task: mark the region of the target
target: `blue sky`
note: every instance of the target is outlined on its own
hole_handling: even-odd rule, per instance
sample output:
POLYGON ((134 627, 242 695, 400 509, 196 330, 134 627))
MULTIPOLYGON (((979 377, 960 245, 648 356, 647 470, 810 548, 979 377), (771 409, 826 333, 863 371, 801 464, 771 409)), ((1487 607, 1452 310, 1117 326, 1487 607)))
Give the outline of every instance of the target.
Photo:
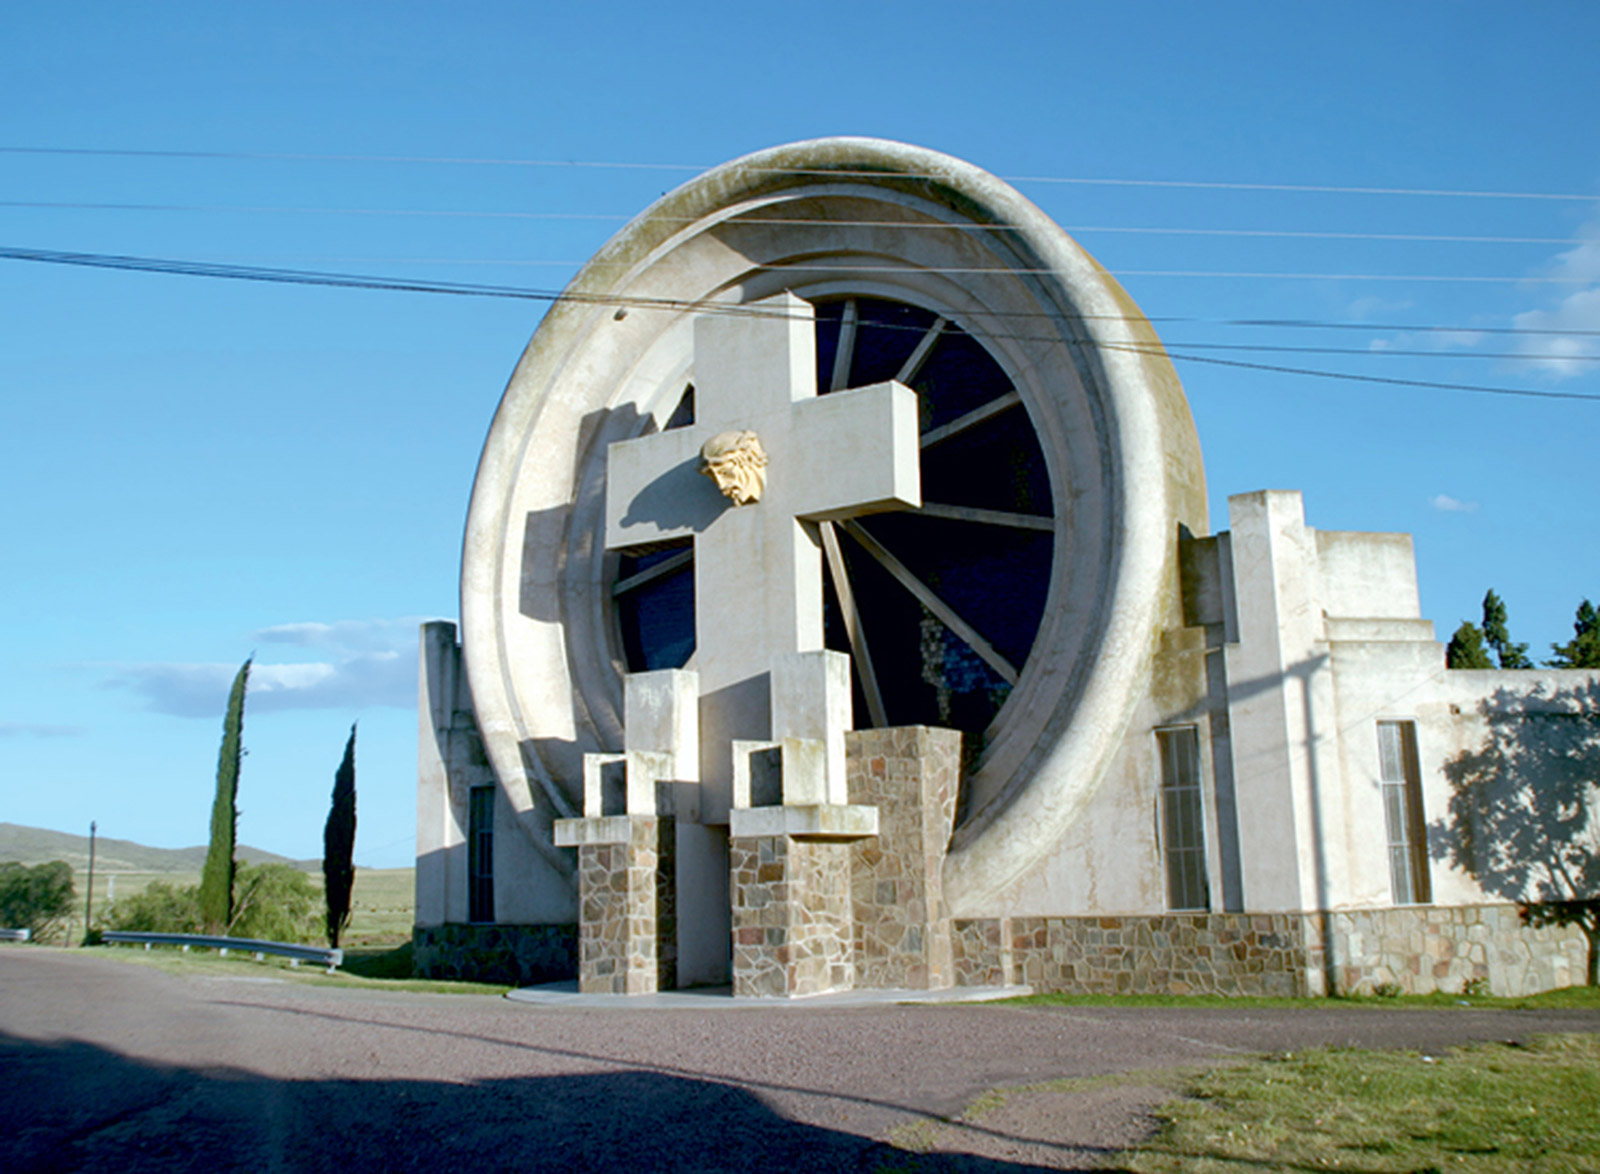
MULTIPOLYGON (((1036 4, 311 4, 15 4, 0 9, 0 246, 556 289, 628 218, 699 169, 781 141, 864 133, 941 149, 1011 179, 1122 279, 1179 360, 1201 434, 1216 527, 1226 526, 1226 496, 1260 488, 1301 488, 1313 526, 1415 533, 1425 611, 1444 639, 1493 585, 1536 654, 1567 638, 1578 599, 1600 597, 1594 499, 1600 403, 1357 383, 1202 363, 1201 357, 1392 378, 1600 396, 1600 183, 1600 7, 1592 3, 1036 4), (1338 347, 1338 354, 1213 347, 1338 347), (1237 324, 1264 319, 1318 322, 1313 328, 1237 324)), ((0 495, 7 555, 0 587, 8 629, 0 646, 0 820, 179 846, 204 842, 228 679, 255 652, 240 797, 242 841, 298 857, 314 857, 346 732, 358 720, 359 863, 410 863, 415 780, 415 630, 419 619, 456 617, 460 535, 478 452, 501 390, 546 303, 228 281, 0 260, 0 495)))

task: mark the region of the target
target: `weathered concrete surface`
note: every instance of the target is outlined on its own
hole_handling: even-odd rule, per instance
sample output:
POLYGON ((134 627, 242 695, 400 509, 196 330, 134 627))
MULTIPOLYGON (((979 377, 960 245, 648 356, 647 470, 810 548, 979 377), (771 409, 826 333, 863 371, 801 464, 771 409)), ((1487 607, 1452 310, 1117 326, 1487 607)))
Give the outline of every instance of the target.
POLYGON ((1334 1044, 1440 1049, 1469 1040, 1520 1038, 1549 1031, 1600 1031, 1596 1012, 1389 1011, 1344 1005, 1323 1011, 942 1007, 779 1008, 639 1011, 538 1010, 494 998, 385 994, 243 978, 182 980, 143 966, 65 951, 13 946, 0 951, 0 1125, 6 1170, 184 1171, 364 1169, 802 1171, 1085 1169, 1148 1129, 1148 1111, 1164 1097, 1159 1072, 1118 1086, 1018 1094, 966 1125, 945 1123, 986 1090, 1068 1077, 1157 1070, 1255 1052, 1334 1044), (889 1138, 935 1149, 921 1157, 886 1145, 889 1138))

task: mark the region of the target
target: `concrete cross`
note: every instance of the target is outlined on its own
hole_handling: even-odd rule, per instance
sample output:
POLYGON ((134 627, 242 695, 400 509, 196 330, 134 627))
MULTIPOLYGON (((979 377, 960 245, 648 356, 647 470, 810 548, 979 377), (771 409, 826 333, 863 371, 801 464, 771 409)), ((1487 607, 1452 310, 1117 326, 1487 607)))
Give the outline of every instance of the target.
POLYGON ((608 454, 606 547, 624 549, 692 535, 694 542, 696 668, 699 674, 702 810, 705 823, 725 822, 731 795, 731 741, 770 738, 770 672, 777 655, 823 649, 822 555, 816 523, 920 505, 918 418, 915 392, 891 382, 817 396, 814 313, 810 304, 788 293, 756 304, 703 315, 694 322, 694 425, 611 445, 608 454), (728 431, 754 431, 768 457, 765 489, 757 502, 735 506, 698 467, 704 442, 728 431))

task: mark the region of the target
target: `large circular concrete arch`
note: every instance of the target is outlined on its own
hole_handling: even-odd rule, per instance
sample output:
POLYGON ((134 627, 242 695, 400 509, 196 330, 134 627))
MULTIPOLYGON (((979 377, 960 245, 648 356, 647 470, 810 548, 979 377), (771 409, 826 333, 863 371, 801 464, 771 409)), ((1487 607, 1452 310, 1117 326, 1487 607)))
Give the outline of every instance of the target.
POLYGON ((606 557, 601 540, 606 446, 663 425, 691 372, 691 322, 697 310, 748 304, 787 289, 807 299, 852 294, 910 301, 949 317, 983 342, 1017 386, 1049 466, 1056 522, 1054 567, 1045 617, 1017 686, 996 719, 972 777, 946 868, 945 886, 953 914, 979 914, 1056 843, 1098 785, 1146 688, 1152 652, 1177 608, 1176 541, 1180 525, 1204 533, 1207 509, 1199 447, 1183 390, 1153 331, 1123 289, 1039 209, 998 178, 952 157, 904 144, 836 137, 768 149, 716 168, 667 195, 620 232, 585 266, 536 331, 508 386, 484 447, 468 517, 462 572, 463 644, 474 707, 493 767, 534 836, 549 837, 549 821, 577 811, 583 752, 619 745, 622 667, 606 593, 606 557))

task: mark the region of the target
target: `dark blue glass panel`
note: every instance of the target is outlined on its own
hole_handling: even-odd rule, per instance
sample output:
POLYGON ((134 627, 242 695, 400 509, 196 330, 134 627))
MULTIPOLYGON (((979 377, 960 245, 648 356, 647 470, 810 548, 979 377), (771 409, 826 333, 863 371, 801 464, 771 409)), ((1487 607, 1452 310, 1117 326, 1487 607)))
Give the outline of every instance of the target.
POLYGON ((1046 532, 934 518, 905 513, 880 515, 861 520, 862 526, 939 598, 989 642, 1019 671, 1025 661, 1040 623, 1050 583, 1054 536, 1046 532))
POLYGON ((858 324, 849 386, 862 387, 893 380, 937 317, 930 311, 902 304, 861 298, 858 302, 858 324))
POLYGON ((986 729, 1010 691, 1008 685, 855 543, 847 538, 841 543, 890 725, 930 724, 977 734, 986 729))
POLYGON ((817 356, 816 375, 818 395, 828 393, 837 350, 844 304, 843 300, 815 304, 816 326, 816 350, 817 356))
POLYGON ((940 427, 1012 391, 1013 385, 993 358, 965 332, 948 326, 926 362, 910 383, 923 402, 922 431, 940 427))
POLYGON ((685 388, 672 414, 665 425, 663 430, 670 430, 689 426, 694 423, 695 400, 695 390, 692 383, 685 388))
MULTIPOLYGON (((692 562, 672 572, 629 591, 616 600, 626 662, 630 672, 684 667, 695 649, 694 608, 694 570, 692 562)), ((619 560, 619 582, 687 549, 687 544, 681 543, 640 554, 625 554, 619 560)))
POLYGON ((1020 404, 921 451, 922 494, 924 501, 1046 516, 1053 514, 1051 491, 1044 456, 1024 410, 1020 404))

